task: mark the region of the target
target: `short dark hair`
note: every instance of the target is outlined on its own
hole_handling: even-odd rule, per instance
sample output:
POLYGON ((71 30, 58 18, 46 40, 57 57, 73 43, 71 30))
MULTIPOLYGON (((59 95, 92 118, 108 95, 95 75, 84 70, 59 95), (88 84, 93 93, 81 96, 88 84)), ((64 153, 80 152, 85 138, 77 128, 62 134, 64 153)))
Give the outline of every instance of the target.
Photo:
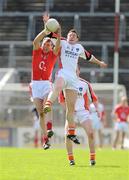
POLYGON ((78 39, 79 39, 79 35, 76 29, 71 29, 71 31, 70 29, 68 33, 72 32, 76 34, 78 39))

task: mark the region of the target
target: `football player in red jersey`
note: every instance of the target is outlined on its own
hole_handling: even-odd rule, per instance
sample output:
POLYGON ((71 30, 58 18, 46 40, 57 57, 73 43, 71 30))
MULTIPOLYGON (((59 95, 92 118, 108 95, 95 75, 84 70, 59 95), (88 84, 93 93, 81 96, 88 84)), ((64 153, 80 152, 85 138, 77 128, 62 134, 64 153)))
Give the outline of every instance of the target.
MULTIPOLYGON (((45 118, 52 120, 52 116, 51 112, 46 115, 43 112, 43 107, 47 97, 52 88, 51 77, 54 65, 55 65, 57 57, 59 53, 60 49, 60 29, 59 27, 57 34, 58 34, 57 39, 55 46, 53 44, 50 37, 46 37, 50 32, 49 33, 47 29, 42 30, 35 38, 33 42, 33 47, 32 66, 32 81, 31 79, 32 96, 35 106, 38 112, 40 121, 40 125, 42 129, 43 133, 43 147, 44 149, 48 149, 50 146, 48 134, 46 124, 45 118), (41 43, 42 41, 42 45, 41 43)), ((49 126, 51 126, 50 123, 49 126)))
POLYGON ((114 126, 116 133, 116 134, 113 144, 113 149, 115 149, 117 145, 117 143, 119 139, 120 133, 122 133, 121 148, 122 149, 124 148, 123 143, 124 145, 124 140, 125 136, 129 129, 128 130, 129 114, 129 108, 127 98, 124 96, 122 97, 121 98, 120 104, 116 105, 115 110, 114 108, 115 120, 115 128, 114 126))

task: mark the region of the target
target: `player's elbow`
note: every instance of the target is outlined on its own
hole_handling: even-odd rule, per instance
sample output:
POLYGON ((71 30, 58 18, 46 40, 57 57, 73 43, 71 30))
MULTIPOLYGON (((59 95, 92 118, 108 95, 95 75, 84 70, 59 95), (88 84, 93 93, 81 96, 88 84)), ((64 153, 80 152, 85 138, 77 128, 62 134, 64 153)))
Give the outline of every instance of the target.
POLYGON ((35 38, 33 41, 33 46, 36 46, 37 43, 35 38))
POLYGON ((37 41, 38 40, 34 39, 33 44, 33 49, 38 49, 40 45, 37 41))

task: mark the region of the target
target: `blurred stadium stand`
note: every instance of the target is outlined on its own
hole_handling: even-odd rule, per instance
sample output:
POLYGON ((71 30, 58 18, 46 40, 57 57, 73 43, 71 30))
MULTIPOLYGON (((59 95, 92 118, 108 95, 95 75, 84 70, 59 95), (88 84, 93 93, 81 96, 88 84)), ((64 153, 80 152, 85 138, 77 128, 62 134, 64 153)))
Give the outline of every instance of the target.
MULTIPOLYGON (((54 0, 0 0, 0 68, 15 68, 14 82, 19 83, 29 83, 31 78, 31 63, 32 45, 32 41, 36 35, 40 32, 43 26, 42 19, 42 14, 45 10, 49 11, 51 16, 56 18, 60 22, 62 26, 62 33, 65 37, 68 31, 68 30, 74 27, 77 29, 80 35, 80 40, 84 47, 91 52, 98 58, 105 60, 108 64, 108 69, 99 69, 95 66, 86 63, 82 60, 80 63, 82 70, 81 76, 92 82, 101 83, 113 83, 113 69, 114 47, 114 10, 115 8, 114 1, 110 0, 73 0, 66 0, 65 1, 54 0)), ((120 6, 121 15, 120 22, 120 47, 119 78, 119 84, 125 85, 129 97, 129 40, 129 0, 122 0, 120 6)), ((8 115, 8 109, 12 106, 13 114, 13 119, 18 119, 20 123, 21 119, 28 126, 27 119, 29 120, 29 115, 27 107, 32 103, 28 101, 27 94, 23 97, 22 93, 20 96, 14 93, 9 100, 8 106, 5 107, 5 111, 8 115), (19 103, 17 106, 16 102, 19 103), (14 94, 16 95, 14 98, 14 94)), ((58 118, 58 125, 60 122, 59 120, 61 111, 59 113, 55 112, 54 114, 56 121, 58 118)), ((5 118, 1 113, 1 117, 5 118)), ((0 95, 1 98, 3 91, 0 95)), ((108 111, 111 110, 112 106, 108 111)), ((105 95, 102 97, 105 98, 105 95)))

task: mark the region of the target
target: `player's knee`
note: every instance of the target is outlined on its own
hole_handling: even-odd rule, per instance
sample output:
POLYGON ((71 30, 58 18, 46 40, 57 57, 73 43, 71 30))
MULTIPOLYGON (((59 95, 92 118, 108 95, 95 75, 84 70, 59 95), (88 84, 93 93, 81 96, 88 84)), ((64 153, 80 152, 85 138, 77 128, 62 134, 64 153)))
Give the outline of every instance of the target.
POLYGON ((88 137, 91 139, 94 139, 94 135, 93 131, 91 131, 88 133, 88 137))

